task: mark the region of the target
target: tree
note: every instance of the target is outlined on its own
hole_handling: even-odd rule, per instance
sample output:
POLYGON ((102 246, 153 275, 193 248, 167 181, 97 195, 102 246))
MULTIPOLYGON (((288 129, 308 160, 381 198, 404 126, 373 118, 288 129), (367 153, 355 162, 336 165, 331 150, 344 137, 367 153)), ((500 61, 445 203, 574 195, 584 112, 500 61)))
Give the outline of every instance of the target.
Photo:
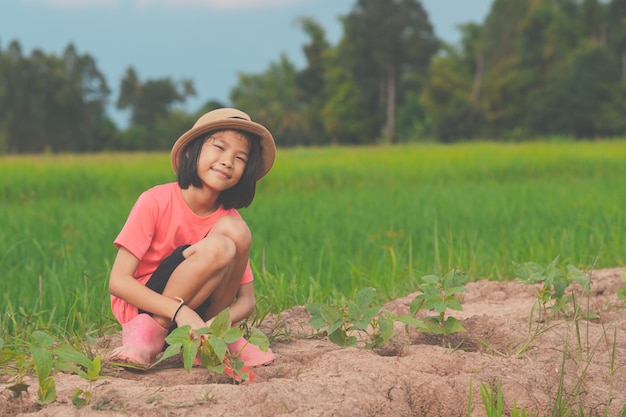
POLYGON ((519 26, 521 21, 527 13, 529 0, 494 0, 490 11, 481 30, 482 34, 482 43, 485 59, 485 69, 493 69, 497 63, 502 62, 516 55, 518 49, 519 33, 519 26))
POLYGON ((434 59, 431 65, 429 79, 421 95, 420 99, 425 111, 429 115, 427 128, 434 134, 436 138, 445 142, 450 142, 462 139, 472 138, 477 132, 480 122, 484 121, 484 111, 481 107, 480 99, 484 73, 484 56, 481 39, 481 28, 478 24, 471 23, 458 26, 463 36, 459 46, 445 45, 443 53, 434 59))
POLYGON ((437 52, 439 45, 427 15, 420 2, 415 0, 358 0, 354 10, 342 19, 345 33, 339 47, 340 64, 348 69, 358 88, 362 90, 359 117, 365 117, 372 121, 363 135, 371 135, 372 138, 381 135, 391 140, 395 137, 395 110, 399 100, 398 85, 411 72, 426 73, 432 56, 437 52))
POLYGON ((177 82, 168 77, 156 79, 151 79, 141 82, 134 68, 129 67, 120 83, 120 91, 116 106, 120 109, 131 109, 131 124, 144 127, 148 132, 155 127, 159 119, 165 117, 176 103, 184 103, 187 98, 196 94, 192 81, 187 79, 177 82))
POLYGON ((18 41, 13 41, 6 52, 2 52, 0 59, 0 124, 4 141, 3 147, 9 152, 73 151, 85 151, 101 149, 109 136, 116 130, 104 111, 109 91, 104 77, 98 70, 94 59, 89 54, 79 55, 72 44, 68 45, 61 58, 35 48, 30 57, 24 56, 18 41))
POLYGON ((57 139, 65 138, 62 144, 59 140, 58 150, 69 151, 90 151, 102 149, 107 135, 112 133, 115 129, 109 119, 105 117, 106 104, 110 91, 103 75, 97 68, 95 60, 89 55, 79 55, 71 43, 65 50, 61 58, 63 67, 63 80, 62 85, 56 92, 56 102, 66 103, 62 106, 51 105, 50 110, 53 121, 58 121, 56 128, 57 139))
POLYGON ((621 75, 622 83, 626 83, 626 0, 613 0, 608 7, 608 25, 610 33, 608 42, 610 47, 619 58, 621 65, 621 75))
POLYGON ((311 18, 302 17, 297 21, 311 40, 302 47, 308 65, 296 74, 296 96, 301 103, 304 123, 301 140, 301 144, 312 145, 320 145, 329 143, 324 127, 322 117, 322 109, 328 98, 326 83, 326 70, 328 66, 328 56, 330 49, 324 30, 318 23, 311 18))
POLYGON ((277 144, 285 146, 293 146, 302 144, 303 132, 306 132, 306 123, 302 111, 302 104, 298 96, 296 82, 297 72, 294 66, 284 54, 278 62, 273 62, 264 73, 257 75, 240 74, 237 86, 231 90, 230 98, 234 106, 243 109, 253 109, 252 118, 272 127, 271 131, 277 144))

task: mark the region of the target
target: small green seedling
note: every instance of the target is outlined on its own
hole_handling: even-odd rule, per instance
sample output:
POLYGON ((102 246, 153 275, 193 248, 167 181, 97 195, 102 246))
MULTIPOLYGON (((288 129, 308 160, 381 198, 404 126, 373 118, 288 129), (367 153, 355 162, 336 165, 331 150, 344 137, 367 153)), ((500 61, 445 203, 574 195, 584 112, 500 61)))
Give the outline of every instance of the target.
POLYGON ((410 306, 411 315, 400 316, 397 320, 407 325, 414 327, 417 331, 431 333, 441 335, 445 337, 451 334, 465 331, 465 329, 459 321, 453 316, 446 316, 447 309, 462 311, 462 306, 456 294, 467 291, 465 284, 468 279, 467 275, 460 271, 456 270, 452 270, 443 276, 431 275, 423 276, 418 285, 418 289, 423 293, 415 297, 410 306), (416 318, 415 315, 421 311, 429 311, 436 312, 436 315, 423 318, 416 318))
POLYGON ((75 389, 73 392, 71 401, 74 406, 78 409, 82 408, 86 406, 91 402, 92 396, 91 392, 80 389, 75 389))
POLYGON ((100 377, 100 373, 102 369, 101 359, 98 355, 91 359, 67 343, 63 343, 55 347, 53 351, 56 356, 55 367, 56 370, 64 372, 70 372, 75 374, 90 382, 97 381, 100 377))
MULTIPOLYGON (((590 287, 590 278, 583 272, 571 264, 565 267, 558 265, 558 256, 550 264, 544 267, 534 262, 527 262, 518 266, 517 271, 518 276, 521 281, 526 284, 540 284, 540 289, 535 293, 539 304, 540 320, 549 321, 550 319, 557 318, 563 315, 567 316, 572 314, 571 305, 576 309, 575 299, 572 294, 566 296, 565 292, 568 286, 575 282, 579 283, 588 294, 590 287)), ((574 314, 578 314, 578 311, 573 311, 574 314)))
POLYGON ((328 337, 334 343, 342 347, 353 347, 357 345, 358 339, 353 333, 357 332, 367 336, 366 348, 370 348, 383 345, 389 341, 393 335, 393 323, 395 319, 395 315, 373 304, 374 288, 368 287, 357 292, 353 300, 348 301, 347 307, 317 303, 307 305, 306 309, 311 314, 310 325, 317 330, 327 328, 328 337))
MULTIPOLYGON (((32 333, 33 341, 28 348, 31 355, 31 360, 36 372, 38 380, 38 402, 42 405, 48 404, 56 400, 56 387, 54 379, 54 371, 68 372, 76 374, 88 381, 92 382, 100 378, 101 366, 100 356, 91 359, 67 343, 57 344, 53 337, 42 331, 36 331, 32 333)), ((80 391, 78 404, 85 405, 89 402, 91 395, 88 391, 80 391)), ((21 394, 16 385, 13 391, 21 394)))
POLYGON ((28 347, 32 357, 38 379, 38 400, 41 405, 49 404, 56 399, 56 387, 54 379, 52 375, 53 367, 53 354, 51 348, 55 341, 54 338, 41 331, 34 331, 33 336, 34 342, 28 347))
MULTIPOLYGON (((162 361, 179 354, 182 350, 183 365, 186 370, 190 371, 199 352, 202 366, 218 374, 226 374, 235 380, 247 381, 252 379, 254 375, 238 357, 238 352, 230 352, 227 345, 236 341, 243 337, 243 331, 238 327, 231 327, 230 315, 229 310, 225 309, 216 316, 209 327, 192 331, 199 337, 191 337, 191 326, 182 326, 171 332, 165 340, 169 345, 155 366, 162 361)), ((267 351, 270 343, 264 333, 257 329, 252 328, 248 342, 257 346, 263 351, 267 351)))

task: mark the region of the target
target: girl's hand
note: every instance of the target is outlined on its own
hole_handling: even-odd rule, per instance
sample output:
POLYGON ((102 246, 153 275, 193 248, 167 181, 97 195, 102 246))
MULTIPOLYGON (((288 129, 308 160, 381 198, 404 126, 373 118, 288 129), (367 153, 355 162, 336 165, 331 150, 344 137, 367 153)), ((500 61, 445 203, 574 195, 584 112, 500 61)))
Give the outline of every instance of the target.
POLYGON ((176 316, 175 321, 177 326, 180 327, 187 325, 190 325, 192 330, 192 335, 196 336, 193 332, 193 330, 197 330, 206 327, 206 325, 204 321, 193 309, 186 305, 184 305, 180 310, 176 316))

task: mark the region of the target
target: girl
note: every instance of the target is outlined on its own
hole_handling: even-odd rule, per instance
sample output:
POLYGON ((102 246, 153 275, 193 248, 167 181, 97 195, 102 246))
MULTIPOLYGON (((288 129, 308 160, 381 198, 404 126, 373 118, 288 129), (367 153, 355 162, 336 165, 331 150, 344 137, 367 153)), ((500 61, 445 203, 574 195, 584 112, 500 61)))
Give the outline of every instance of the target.
MULTIPOLYGON (((225 308, 229 308, 231 322, 235 324, 248 317, 255 309, 255 297, 249 259, 251 232, 236 209, 249 206, 254 198, 257 181, 268 173, 274 162, 276 149, 272 135, 265 127, 252 121, 246 113, 232 108, 222 108, 205 114, 175 142, 171 152, 171 164, 178 182, 159 185, 146 191, 139 197, 114 243, 118 250, 111 272, 109 286, 113 314, 122 326, 122 346, 112 351, 111 360, 146 365, 155 363, 157 354, 161 352, 169 329, 174 326, 190 325, 192 329, 208 327, 215 316, 225 308)), ((267 364, 274 360, 272 351, 264 352, 242 339, 228 346, 248 366, 267 364)))

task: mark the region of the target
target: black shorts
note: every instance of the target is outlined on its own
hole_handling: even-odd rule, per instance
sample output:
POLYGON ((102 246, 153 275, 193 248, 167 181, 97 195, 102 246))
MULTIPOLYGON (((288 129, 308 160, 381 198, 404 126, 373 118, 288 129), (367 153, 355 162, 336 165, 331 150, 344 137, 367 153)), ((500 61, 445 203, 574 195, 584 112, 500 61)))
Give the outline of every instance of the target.
MULTIPOLYGON (((173 272, 185 259, 183 255, 184 250, 192 245, 187 244, 178 247, 167 257, 161 262, 148 281, 147 281, 146 286, 156 292, 162 294, 173 272)), ((210 301, 208 299, 197 308, 195 310, 202 317, 210 305, 210 301)), ((148 313, 145 311, 140 309, 138 313, 148 313)))

